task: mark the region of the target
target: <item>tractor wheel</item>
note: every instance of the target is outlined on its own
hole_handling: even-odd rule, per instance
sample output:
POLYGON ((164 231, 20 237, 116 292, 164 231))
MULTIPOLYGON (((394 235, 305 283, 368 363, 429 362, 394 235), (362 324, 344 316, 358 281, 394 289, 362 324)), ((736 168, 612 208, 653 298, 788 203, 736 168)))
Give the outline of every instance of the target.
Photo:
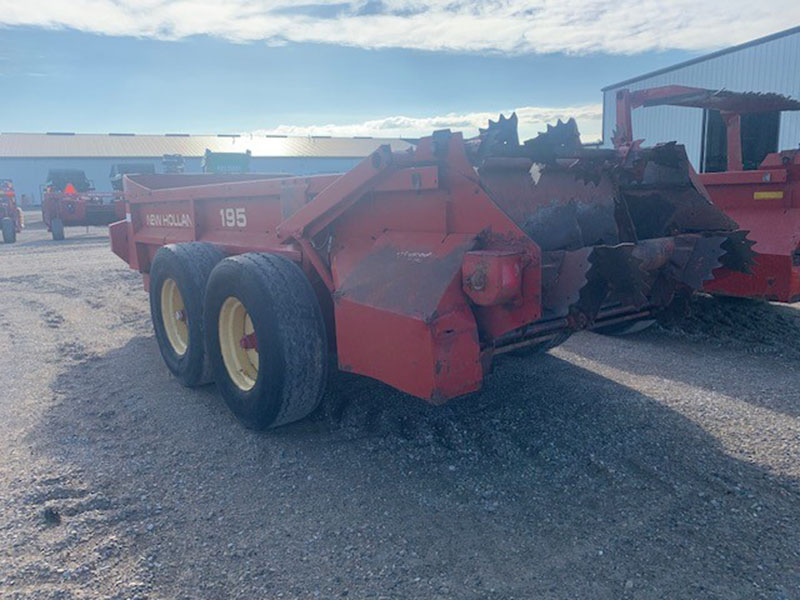
POLYGON ((217 386, 225 402, 237 418, 248 428, 260 430, 302 419, 318 406, 325 388, 328 362, 325 325, 319 303, 307 277, 297 265, 282 257, 268 254, 249 253, 225 259, 216 266, 209 279, 205 299, 205 324, 207 346, 217 386))
POLYGON ((224 253, 212 244, 197 242, 166 245, 158 250, 151 265, 149 291, 151 316, 159 349, 166 365, 184 386, 190 387, 208 383, 213 379, 205 347, 203 312, 203 298, 207 281, 215 265, 225 257, 224 253))
POLYGON ((8 244, 16 242, 16 229, 14 221, 10 218, 6 217, 2 219, 2 235, 4 243, 8 244))
POLYGON ((611 325, 603 326, 602 325, 592 329, 593 332, 603 335, 615 337, 631 335, 648 329, 656 323, 656 319, 642 319, 637 321, 620 323, 611 325))
POLYGON ((64 235, 64 226, 63 221, 59 218, 53 218, 50 225, 53 241, 63 241, 65 236, 64 235))

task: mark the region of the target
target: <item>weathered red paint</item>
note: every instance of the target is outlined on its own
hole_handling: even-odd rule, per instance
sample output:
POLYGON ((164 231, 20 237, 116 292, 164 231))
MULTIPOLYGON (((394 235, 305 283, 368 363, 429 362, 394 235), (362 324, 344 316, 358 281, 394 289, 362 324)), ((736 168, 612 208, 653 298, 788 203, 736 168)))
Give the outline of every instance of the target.
POLYGON ((757 170, 702 174, 700 177, 715 203, 740 224, 743 229, 749 230, 749 237, 756 242, 752 249, 757 253, 751 275, 721 271, 712 282, 705 284, 708 291, 735 296, 764 298, 784 302, 800 301, 800 150, 769 154, 757 170))
POLYGON ((634 143, 631 121, 631 110, 641 106, 668 105, 719 109, 727 126, 727 172, 703 173, 696 177, 704 186, 713 202, 749 233, 748 237, 755 242, 752 249, 757 253, 750 273, 735 272, 725 268, 716 269, 713 280, 706 282, 705 289, 712 293, 742 297, 762 298, 784 302, 800 301, 800 150, 770 153, 755 170, 742 171, 741 114, 778 110, 800 110, 800 102, 775 94, 739 93, 672 86, 633 91, 623 90, 617 93, 617 130, 614 142, 619 147, 634 143))
POLYGON ((60 218, 65 226, 106 225, 125 217, 125 205, 121 193, 104 193, 94 192, 78 193, 44 192, 41 210, 43 221, 50 231, 53 218, 60 218))
MULTIPOLYGON (((393 153, 384 146, 346 174, 309 177, 238 177, 206 184, 196 176, 127 175, 124 180, 127 208, 126 219, 110 226, 112 250, 146 277, 155 253, 163 244, 196 241, 213 242, 229 254, 258 251, 280 254, 296 262, 308 276, 323 309, 332 346, 342 370, 372 377, 435 404, 480 389, 494 353, 533 343, 562 339, 565 333, 588 326, 604 318, 639 318, 668 301, 651 301, 651 288, 668 273, 671 285, 680 286, 698 234, 682 245, 670 238, 640 239, 629 222, 621 232, 615 217, 620 186, 609 181, 619 170, 605 166, 608 161, 622 162, 628 158, 603 154, 577 173, 553 162, 533 181, 531 158, 503 156, 477 160, 471 154, 476 144, 448 131, 421 139, 413 152, 393 153), (596 183, 580 179, 598 168, 596 183), (567 233, 547 231, 565 224, 567 233), (596 296, 582 297, 586 287, 596 296)), ((673 149, 681 173, 685 153, 673 149)), ((691 200, 714 208, 701 194, 691 200)), ((643 182, 650 195, 664 190, 643 182)), ((728 232, 728 221, 720 216, 720 228, 728 232)), ((710 276, 711 269, 705 264, 699 271, 710 276)), ((638 156, 644 163, 653 158, 645 153, 638 156)))
POLYGON ((0 180, 0 219, 7 218, 12 220, 17 233, 21 233, 23 222, 21 211, 17 205, 15 191, 11 180, 0 180))
POLYGON ((522 302, 522 279, 523 263, 526 257, 523 252, 493 250, 467 252, 462 262, 462 287, 466 295, 478 306, 490 306, 522 302))

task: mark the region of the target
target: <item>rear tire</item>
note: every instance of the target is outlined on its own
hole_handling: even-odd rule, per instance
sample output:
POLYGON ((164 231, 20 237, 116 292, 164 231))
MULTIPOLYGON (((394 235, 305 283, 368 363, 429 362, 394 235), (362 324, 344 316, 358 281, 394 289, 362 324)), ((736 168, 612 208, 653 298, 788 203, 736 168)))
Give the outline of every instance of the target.
POLYGON ((225 257, 224 253, 212 244, 197 242, 165 245, 156 252, 150 271, 150 308, 156 339, 165 364, 182 385, 190 387, 212 382, 212 372, 205 348, 203 309, 203 299, 207 281, 215 265, 225 257))
POLYGON ((10 218, 6 217, 2 219, 2 235, 4 243, 8 244, 16 242, 16 227, 14 221, 10 218))
POLYGON ((209 278, 205 300, 205 325, 207 345, 217 387, 230 410, 248 428, 260 430, 281 425, 304 418, 318 406, 325 388, 328 362, 326 332, 320 305, 307 277, 297 265, 282 257, 268 254, 249 253, 228 258, 219 263, 209 278))
POLYGON ((65 239, 64 232, 64 226, 63 221, 59 218, 53 218, 50 225, 53 241, 62 241, 65 239))

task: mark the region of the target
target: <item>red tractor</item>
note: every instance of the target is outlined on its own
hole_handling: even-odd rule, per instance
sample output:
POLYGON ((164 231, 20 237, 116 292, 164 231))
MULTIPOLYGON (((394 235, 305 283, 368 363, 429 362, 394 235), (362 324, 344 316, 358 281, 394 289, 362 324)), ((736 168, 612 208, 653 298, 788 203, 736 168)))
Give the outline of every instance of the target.
POLYGON ((723 133, 715 147, 708 148, 705 163, 707 171, 697 176, 708 192, 713 202, 735 220, 754 242, 753 249, 757 254, 750 272, 746 273, 720 268, 715 271, 715 277, 705 283, 704 290, 715 294, 789 302, 800 301, 800 149, 779 151, 758 139, 759 129, 773 128, 777 139, 778 116, 781 111, 800 110, 799 101, 774 93, 743 93, 678 86, 665 86, 635 91, 623 90, 617 92, 617 129, 613 141, 617 148, 634 148, 642 142, 633 138, 631 113, 634 108, 666 105, 707 109, 707 128, 713 125, 711 118, 719 120, 718 127, 723 133), (755 125, 753 136, 743 130, 743 124, 755 125), (743 152, 743 140, 748 142, 748 153, 743 152))
POLYGON ((48 174, 48 180, 43 190, 42 213, 43 221, 52 235, 53 239, 59 241, 64 239, 64 226, 72 226, 106 225, 125 217, 125 209, 123 197, 120 192, 104 193, 96 192, 93 185, 82 170, 74 169, 51 169, 48 174))
POLYGON ((17 234, 21 231, 23 225, 23 217, 21 209, 17 205, 12 179, 0 179, 0 223, 2 226, 2 237, 4 243, 15 243, 17 234))

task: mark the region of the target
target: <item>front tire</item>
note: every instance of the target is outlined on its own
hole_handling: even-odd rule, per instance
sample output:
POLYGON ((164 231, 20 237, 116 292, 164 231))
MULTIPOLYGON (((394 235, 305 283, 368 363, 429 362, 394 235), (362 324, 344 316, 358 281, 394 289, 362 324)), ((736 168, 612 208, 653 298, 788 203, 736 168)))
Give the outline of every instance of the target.
POLYGON ((327 345, 325 325, 319 303, 306 276, 298 266, 283 257, 267 254, 249 253, 224 259, 214 269, 208 281, 205 300, 205 326, 207 345, 216 384, 224 401, 237 418, 248 428, 260 430, 285 424, 304 418, 318 406, 325 388, 327 373, 327 345))
POLYGON ((192 387, 211 382, 213 378, 205 347, 203 311, 203 299, 207 280, 215 265, 225 257, 224 253, 212 244, 197 242, 165 245, 156 252, 150 271, 150 308, 156 339, 165 364, 182 385, 192 387))
POLYGON ((10 218, 6 217, 2 219, 1 227, 2 225, 2 235, 4 243, 8 244, 16 242, 16 227, 14 221, 10 218))
POLYGON ((64 226, 63 222, 60 218, 56 217, 51 220, 51 229, 52 237, 54 241, 62 241, 65 239, 64 230, 64 226))

